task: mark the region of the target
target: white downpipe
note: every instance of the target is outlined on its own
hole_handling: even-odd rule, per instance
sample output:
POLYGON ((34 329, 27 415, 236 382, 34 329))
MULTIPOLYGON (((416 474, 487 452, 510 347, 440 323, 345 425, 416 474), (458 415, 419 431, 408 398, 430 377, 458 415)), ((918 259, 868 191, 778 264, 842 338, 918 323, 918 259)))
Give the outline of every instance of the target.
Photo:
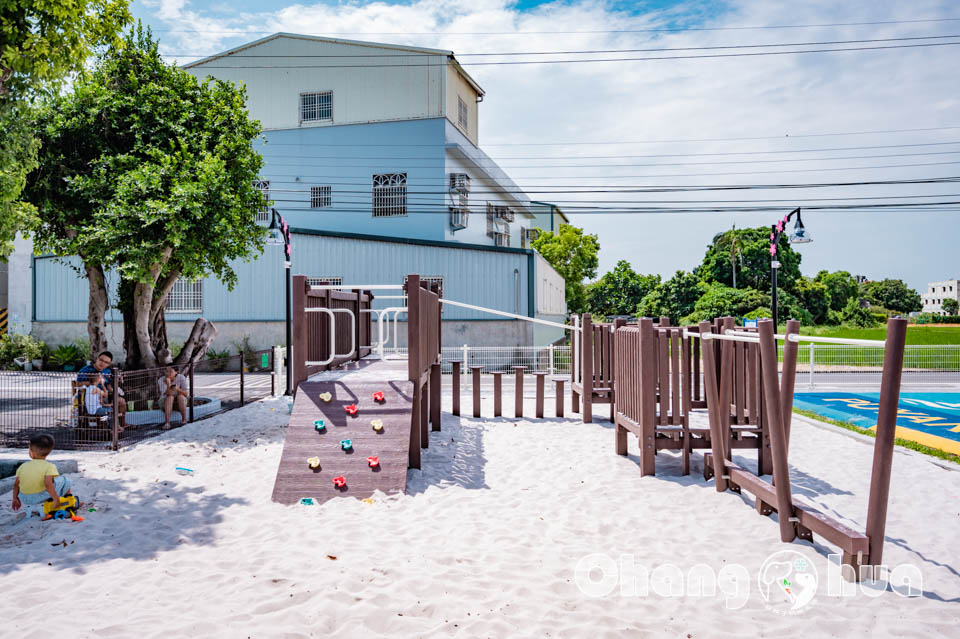
POLYGON ((446 304, 483 312, 544 325, 561 328, 573 331, 579 330, 569 325, 516 314, 459 302, 444 298, 440 298, 440 302, 446 304))

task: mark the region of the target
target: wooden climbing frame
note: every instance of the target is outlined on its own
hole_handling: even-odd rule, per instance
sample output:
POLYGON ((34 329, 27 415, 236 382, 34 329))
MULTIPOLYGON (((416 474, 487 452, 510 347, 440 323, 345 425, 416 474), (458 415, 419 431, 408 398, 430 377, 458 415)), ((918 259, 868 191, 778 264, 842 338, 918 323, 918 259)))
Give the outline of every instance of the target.
POLYGON ((583 402, 582 418, 584 423, 591 423, 593 419, 592 408, 595 403, 607 403, 611 406, 610 419, 614 422, 614 392, 615 374, 613 336, 616 327, 624 325, 624 320, 617 320, 614 324, 604 323, 593 323, 591 314, 587 313, 582 315, 582 324, 579 332, 575 331, 572 352, 573 361, 571 387, 573 413, 580 412, 580 397, 583 402))

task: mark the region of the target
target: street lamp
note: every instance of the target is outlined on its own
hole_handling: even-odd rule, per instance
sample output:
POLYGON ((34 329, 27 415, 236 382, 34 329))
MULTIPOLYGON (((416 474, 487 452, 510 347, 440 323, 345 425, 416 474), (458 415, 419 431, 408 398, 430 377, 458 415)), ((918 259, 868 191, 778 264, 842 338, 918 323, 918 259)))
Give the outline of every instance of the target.
POLYGON ((286 388, 285 395, 292 395, 291 345, 292 339, 291 306, 291 247, 289 226, 276 209, 271 208, 271 221, 268 228, 269 236, 265 244, 272 245, 283 245, 285 250, 284 261, 285 270, 286 312, 286 357, 284 362, 286 373, 286 388))
POLYGON ((797 207, 776 224, 771 226, 770 246, 772 281, 772 317, 774 327, 778 326, 778 309, 777 290, 778 270, 781 265, 777 258, 777 247, 780 239, 790 219, 796 214, 796 220, 793 232, 789 236, 788 241, 792 244, 808 243, 812 241, 803 224, 800 215, 801 208, 797 207))

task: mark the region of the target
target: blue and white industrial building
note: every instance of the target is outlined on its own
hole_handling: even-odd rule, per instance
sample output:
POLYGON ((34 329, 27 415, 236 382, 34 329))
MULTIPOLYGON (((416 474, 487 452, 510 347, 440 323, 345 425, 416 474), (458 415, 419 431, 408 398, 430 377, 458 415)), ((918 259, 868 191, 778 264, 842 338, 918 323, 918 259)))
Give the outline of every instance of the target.
MULTIPOLYGON (((280 33, 184 66, 199 78, 210 76, 246 85, 250 115, 262 123, 264 167, 258 184, 292 228, 292 272, 340 284, 400 284, 408 272, 441 279, 444 297, 525 316, 562 321, 566 313, 563 280, 530 245, 537 226, 555 231, 563 215, 553 206, 534 202, 479 148, 478 111, 485 93, 448 51, 280 33)), ((256 261, 236 264, 239 282, 232 292, 214 278, 176 284, 166 316, 170 340, 183 340, 199 315, 213 321, 221 331, 215 346, 221 348, 245 334, 256 347, 283 342, 284 277, 282 248, 270 245, 256 261)), ((39 257, 25 261, 21 242, 18 259, 11 259, 10 280, 25 275, 32 285, 16 288, 20 319, 38 337, 54 344, 85 335, 88 287, 61 260, 39 257)), ((444 345, 511 346, 547 344, 563 337, 563 330, 454 307, 444 307, 444 345)), ((118 313, 107 317, 110 346, 120 348, 123 333, 118 313)), ((268 212, 253 213, 267 223, 268 212)), ((374 308, 397 304, 384 300, 374 308)))

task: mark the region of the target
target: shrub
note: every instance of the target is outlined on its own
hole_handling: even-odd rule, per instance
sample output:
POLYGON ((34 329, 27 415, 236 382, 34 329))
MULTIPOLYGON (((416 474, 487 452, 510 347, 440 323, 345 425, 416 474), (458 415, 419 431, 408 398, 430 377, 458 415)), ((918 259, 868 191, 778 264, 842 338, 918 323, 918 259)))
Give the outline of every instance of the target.
POLYGON ((58 347, 51 352, 48 361, 55 366, 62 367, 75 364, 86 359, 87 353, 76 343, 65 344, 58 347))
POLYGON ((14 359, 19 358, 30 360, 42 358, 47 349, 45 343, 28 335, 17 333, 6 333, 0 337, 0 368, 15 368, 14 359))

